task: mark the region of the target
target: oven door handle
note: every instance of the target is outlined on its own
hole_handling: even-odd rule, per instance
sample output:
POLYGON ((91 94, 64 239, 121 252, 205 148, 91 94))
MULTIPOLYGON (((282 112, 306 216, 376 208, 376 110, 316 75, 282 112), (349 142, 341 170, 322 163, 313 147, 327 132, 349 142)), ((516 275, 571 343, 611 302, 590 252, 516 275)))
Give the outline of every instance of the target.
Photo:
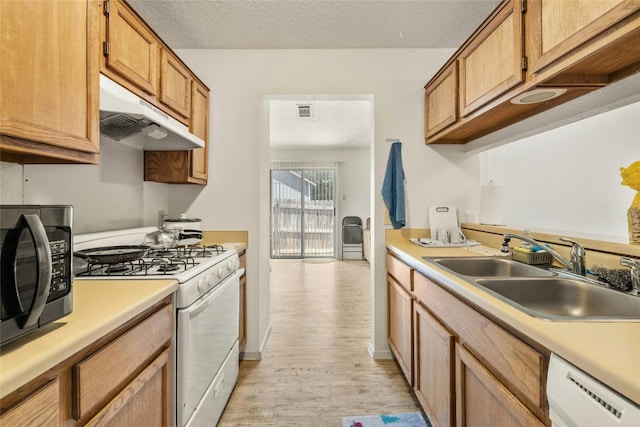
POLYGON ((206 296, 195 303, 189 308, 189 318, 192 319, 201 313, 209 306, 211 302, 215 297, 218 294, 232 281, 237 279, 244 273, 244 269, 239 269, 226 278, 212 290, 206 296))
POLYGON ((190 309, 189 314, 189 318, 192 319, 197 316, 205 310, 210 304, 210 299, 202 299, 202 300, 198 302, 190 309))

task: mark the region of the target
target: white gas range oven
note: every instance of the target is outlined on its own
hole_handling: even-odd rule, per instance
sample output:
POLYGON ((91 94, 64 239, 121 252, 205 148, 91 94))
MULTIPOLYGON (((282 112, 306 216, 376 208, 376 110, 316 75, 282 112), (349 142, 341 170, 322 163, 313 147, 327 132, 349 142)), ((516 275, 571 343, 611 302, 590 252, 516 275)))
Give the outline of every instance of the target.
POLYGON ((243 272, 240 268, 239 257, 235 250, 216 245, 207 247, 200 245, 178 246, 168 249, 149 249, 141 244, 148 233, 158 231, 156 227, 151 227, 78 235, 74 235, 74 280, 94 280, 127 279, 136 280, 172 278, 180 283, 175 295, 175 375, 176 425, 180 427, 211 427, 216 425, 237 381, 239 367, 238 344, 239 314, 239 279, 243 272))

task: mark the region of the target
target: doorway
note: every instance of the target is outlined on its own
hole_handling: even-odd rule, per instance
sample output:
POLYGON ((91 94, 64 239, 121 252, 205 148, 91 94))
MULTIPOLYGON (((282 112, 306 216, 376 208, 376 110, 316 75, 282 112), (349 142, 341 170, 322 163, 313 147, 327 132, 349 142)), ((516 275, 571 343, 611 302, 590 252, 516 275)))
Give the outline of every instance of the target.
POLYGON ((275 164, 270 169, 271 185, 271 258, 334 258, 336 254, 335 224, 336 202, 335 194, 337 173, 336 167, 286 167, 275 164))

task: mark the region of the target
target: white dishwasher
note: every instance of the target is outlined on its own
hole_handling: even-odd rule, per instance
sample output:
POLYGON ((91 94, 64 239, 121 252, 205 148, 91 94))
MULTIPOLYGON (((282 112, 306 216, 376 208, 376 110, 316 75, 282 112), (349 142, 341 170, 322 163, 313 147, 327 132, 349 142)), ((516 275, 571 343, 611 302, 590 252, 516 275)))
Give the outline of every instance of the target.
POLYGON ((547 395, 549 403, 550 418, 554 427, 640 427, 640 407, 634 403, 556 355, 552 353, 547 378, 547 395))

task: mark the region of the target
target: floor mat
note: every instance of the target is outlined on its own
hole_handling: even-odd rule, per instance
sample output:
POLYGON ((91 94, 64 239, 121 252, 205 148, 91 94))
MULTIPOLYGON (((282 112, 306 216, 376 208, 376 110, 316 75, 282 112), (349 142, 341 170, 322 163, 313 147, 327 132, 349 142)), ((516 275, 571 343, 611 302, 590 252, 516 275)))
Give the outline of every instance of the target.
POLYGON ((343 427, 429 427, 429 424, 425 420, 420 412, 413 412, 411 413, 389 414, 378 415, 356 416, 342 417, 342 423, 343 427))

